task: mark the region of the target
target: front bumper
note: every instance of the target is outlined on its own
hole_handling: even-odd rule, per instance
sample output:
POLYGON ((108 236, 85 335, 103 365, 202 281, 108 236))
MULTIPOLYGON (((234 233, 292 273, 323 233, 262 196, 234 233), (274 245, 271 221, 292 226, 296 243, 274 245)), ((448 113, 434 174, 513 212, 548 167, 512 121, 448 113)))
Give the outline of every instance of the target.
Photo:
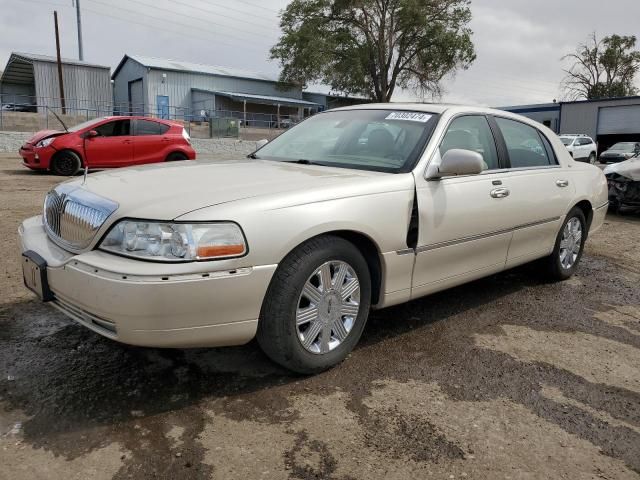
MULTIPOLYGON (((19 230, 22 253, 30 250, 37 253, 47 262, 47 279, 53 296, 52 305, 77 322, 104 336, 127 344, 155 347, 213 347, 245 344, 255 336, 262 301, 277 265, 240 268, 229 270, 215 270, 217 262, 210 262, 212 271, 202 273, 202 266, 192 273, 185 272, 184 265, 162 264, 163 274, 147 275, 148 262, 127 259, 126 273, 104 269, 104 256, 111 255, 100 251, 74 255, 61 249, 48 239, 39 216, 24 221, 19 230), (96 256, 103 257, 101 262, 94 261, 96 256), (136 274, 136 267, 140 267, 141 274, 136 274), (179 274, 174 270, 180 266, 179 274)), ((124 261, 118 256, 117 265, 124 261)))
POLYGON ((56 151, 51 147, 36 148, 25 143, 18 151, 23 160, 23 165, 31 169, 48 169, 51 158, 56 151))

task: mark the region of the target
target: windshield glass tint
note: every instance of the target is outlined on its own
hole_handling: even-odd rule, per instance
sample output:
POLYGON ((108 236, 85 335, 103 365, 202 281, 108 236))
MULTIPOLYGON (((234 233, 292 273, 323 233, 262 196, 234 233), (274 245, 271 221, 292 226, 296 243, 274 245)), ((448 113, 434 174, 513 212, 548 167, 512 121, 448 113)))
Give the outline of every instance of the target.
POLYGON ((420 153, 437 119, 433 113, 387 110, 351 110, 322 113, 313 116, 278 137, 257 152, 257 157, 262 159, 294 162, 298 161, 337 167, 372 170, 395 173, 409 170, 420 153))
POLYGON ((108 117, 101 117, 103 118, 98 118, 87 121, 84 122, 69 128, 68 129, 69 132, 76 132, 105 120, 108 117))
POLYGON ((631 142, 622 142, 614 144, 611 148, 611 150, 616 150, 626 152, 633 152, 635 144, 631 142))
POLYGON ((571 145, 573 143, 574 139, 575 138, 565 137, 560 137, 560 139, 565 146, 571 145))

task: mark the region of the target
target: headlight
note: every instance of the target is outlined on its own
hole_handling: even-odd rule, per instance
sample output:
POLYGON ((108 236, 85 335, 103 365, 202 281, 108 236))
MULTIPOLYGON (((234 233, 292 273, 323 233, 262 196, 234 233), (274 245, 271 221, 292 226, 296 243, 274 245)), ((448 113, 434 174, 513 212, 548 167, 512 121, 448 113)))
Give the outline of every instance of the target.
POLYGON ((55 137, 51 137, 40 141, 35 146, 39 148, 45 147, 51 144, 55 139, 55 137))
POLYGON ((116 224, 105 237, 99 247, 103 250, 131 257, 159 261, 173 262, 206 260, 238 257, 242 256, 248 251, 243 233, 237 224, 228 222, 201 224, 147 222, 142 220, 123 220, 116 224))

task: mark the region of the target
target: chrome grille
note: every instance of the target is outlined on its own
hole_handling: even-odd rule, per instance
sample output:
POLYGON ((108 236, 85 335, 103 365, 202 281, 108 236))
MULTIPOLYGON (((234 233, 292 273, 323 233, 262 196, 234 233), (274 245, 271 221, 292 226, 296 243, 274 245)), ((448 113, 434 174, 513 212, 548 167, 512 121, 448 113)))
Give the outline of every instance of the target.
POLYGON ((109 216, 118 208, 118 204, 95 194, 80 187, 63 184, 48 193, 45 199, 43 219, 45 227, 50 238, 64 248, 74 251, 78 251, 88 247, 100 228, 109 216))

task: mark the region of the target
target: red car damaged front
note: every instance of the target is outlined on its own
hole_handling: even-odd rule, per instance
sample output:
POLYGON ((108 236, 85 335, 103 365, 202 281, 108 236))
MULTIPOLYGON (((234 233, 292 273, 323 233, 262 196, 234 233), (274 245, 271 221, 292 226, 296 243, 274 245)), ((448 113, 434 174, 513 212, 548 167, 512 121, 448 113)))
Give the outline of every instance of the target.
POLYGON ((54 130, 43 130, 36 133, 28 139, 20 148, 19 153, 23 159, 23 164, 27 167, 33 169, 48 169, 51 157, 55 154, 56 150, 50 146, 54 139, 61 135, 65 135, 66 132, 54 130))
POLYGON ((62 131, 46 130, 38 132, 26 141, 19 151, 25 166, 31 169, 48 170, 57 175, 72 175, 85 167, 101 169, 177 160, 194 160, 196 155, 187 132, 180 123, 157 119, 140 117, 117 116, 119 117, 105 117, 88 121, 62 131))

